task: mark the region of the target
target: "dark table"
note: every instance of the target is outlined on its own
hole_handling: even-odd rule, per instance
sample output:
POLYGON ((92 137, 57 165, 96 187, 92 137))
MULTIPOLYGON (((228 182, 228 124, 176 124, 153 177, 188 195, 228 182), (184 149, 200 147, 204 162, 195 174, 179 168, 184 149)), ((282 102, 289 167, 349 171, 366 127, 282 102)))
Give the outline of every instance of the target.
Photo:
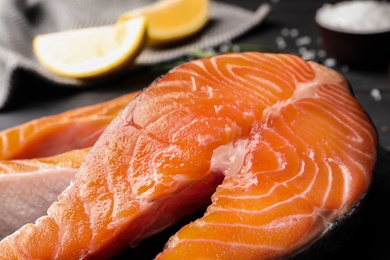
MULTIPOLYGON (((314 19, 315 10, 321 6, 326 1, 312 0, 274 0, 269 2, 272 6, 272 11, 266 20, 254 29, 234 41, 234 43, 247 43, 266 46, 279 51, 292 53, 300 55, 314 55, 316 60, 332 67, 345 75, 352 87, 356 97, 372 119, 378 131, 380 144, 377 170, 366 210, 363 216, 361 225, 357 229, 355 235, 347 241, 343 241, 342 250, 331 259, 390 259, 390 240, 387 236, 390 232, 390 223, 387 216, 387 206, 390 200, 390 178, 385 174, 390 174, 390 156, 386 149, 390 151, 390 85, 389 68, 370 70, 357 69, 341 64, 331 64, 334 60, 324 55, 314 19), (297 43, 298 38, 304 43, 297 43)), ((23 106, 0 113, 0 130, 40 117, 54 114, 77 107, 98 103, 138 89, 144 88, 160 75, 161 71, 146 68, 125 76, 102 87, 80 90, 62 90, 55 94, 48 96, 41 92, 34 98, 34 102, 28 102, 23 106)), ((264 1, 244 0, 221 0, 219 1, 238 5, 253 11, 264 1)))

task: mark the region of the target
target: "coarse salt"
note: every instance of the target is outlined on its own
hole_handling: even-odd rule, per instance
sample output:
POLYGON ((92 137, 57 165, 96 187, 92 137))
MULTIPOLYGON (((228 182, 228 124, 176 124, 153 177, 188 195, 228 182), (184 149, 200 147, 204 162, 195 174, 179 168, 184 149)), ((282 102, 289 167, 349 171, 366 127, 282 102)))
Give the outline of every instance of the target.
POLYGON ((386 31, 390 31, 390 3, 379 1, 365 1, 361 0, 359 1, 345 1, 334 4, 325 4, 316 12, 316 21, 322 26, 341 31, 357 33, 369 33, 386 31))

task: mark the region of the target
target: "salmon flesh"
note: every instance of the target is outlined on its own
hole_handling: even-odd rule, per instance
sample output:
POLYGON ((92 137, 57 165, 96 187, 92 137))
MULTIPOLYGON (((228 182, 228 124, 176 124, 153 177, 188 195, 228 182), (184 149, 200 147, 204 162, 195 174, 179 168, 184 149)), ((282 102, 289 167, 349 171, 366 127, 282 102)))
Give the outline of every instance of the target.
POLYGON ((170 238, 166 246, 156 259, 276 259, 287 256, 312 243, 336 220, 350 211, 369 189, 376 157, 377 135, 372 122, 349 90, 346 80, 338 73, 314 62, 309 62, 293 55, 247 52, 225 54, 193 61, 180 65, 155 81, 131 102, 110 124, 90 150, 71 183, 50 207, 47 214, 37 219, 36 224, 27 224, 0 242, 0 259, 99 259, 111 257, 127 246, 134 247, 144 239, 159 232, 200 208, 207 207, 205 214, 200 218, 186 225, 170 238))
POLYGON ((111 100, 92 105, 77 108, 57 114, 36 119, 11 128, 0 131, 0 160, 29 159, 47 157, 64 153, 72 150, 88 148, 93 145, 107 126, 119 113, 140 91, 136 91, 111 100))

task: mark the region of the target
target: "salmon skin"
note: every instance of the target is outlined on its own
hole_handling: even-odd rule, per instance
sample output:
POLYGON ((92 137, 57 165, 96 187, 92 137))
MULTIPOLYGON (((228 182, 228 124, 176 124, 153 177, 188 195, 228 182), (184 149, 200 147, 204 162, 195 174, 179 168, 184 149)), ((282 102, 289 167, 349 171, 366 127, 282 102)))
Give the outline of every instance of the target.
POLYGON ((17 126, 4 130, 0 132, 0 160, 27 159, 47 157, 78 149, 83 149, 92 146, 107 126, 119 113, 140 91, 137 91, 108 101, 93 105, 73 109, 62 113, 33 120, 17 126))
POLYGON ((207 206, 204 216, 185 226, 167 242, 165 249, 157 255, 156 259, 274 259, 288 256, 292 253, 311 244, 336 220, 349 212, 369 188, 376 156, 377 137, 373 124, 349 90, 345 79, 334 71, 313 62, 307 62, 293 55, 246 52, 225 54, 189 62, 174 69, 154 82, 132 101, 110 124, 87 155, 71 184, 48 209, 48 214, 39 218, 35 223, 26 225, 0 242, 0 259, 101 259, 113 256, 127 245, 134 247, 143 239, 157 233, 198 209, 207 206))

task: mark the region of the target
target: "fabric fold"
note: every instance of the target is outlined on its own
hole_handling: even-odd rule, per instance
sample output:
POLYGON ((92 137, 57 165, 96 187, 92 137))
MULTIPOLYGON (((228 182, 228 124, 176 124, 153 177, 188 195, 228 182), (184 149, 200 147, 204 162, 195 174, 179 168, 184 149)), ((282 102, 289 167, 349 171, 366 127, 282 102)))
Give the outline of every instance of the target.
MULTIPOLYGON (((61 77, 48 71, 40 65, 33 54, 32 43, 34 35, 78 28, 107 25, 115 23, 120 14, 131 9, 153 3, 153 0, 113 0, 109 1, 99 0, 66 0, 1 0, 0 6, 0 110, 4 109, 12 102, 13 98, 23 94, 23 89, 34 87, 34 85, 47 86, 48 89, 59 87, 79 88, 94 85, 93 81, 87 82, 70 78, 61 77), (29 86, 16 86, 25 80, 14 80, 15 76, 33 78, 34 82, 29 82, 29 86)), ((136 59, 136 66, 148 66, 172 60, 186 54, 193 49, 200 49, 217 46, 223 43, 228 42, 245 33, 263 21, 271 9, 270 4, 262 3, 257 10, 251 11, 233 5, 211 1, 211 19, 207 26, 196 36, 178 46, 154 49, 147 46, 136 59)))

